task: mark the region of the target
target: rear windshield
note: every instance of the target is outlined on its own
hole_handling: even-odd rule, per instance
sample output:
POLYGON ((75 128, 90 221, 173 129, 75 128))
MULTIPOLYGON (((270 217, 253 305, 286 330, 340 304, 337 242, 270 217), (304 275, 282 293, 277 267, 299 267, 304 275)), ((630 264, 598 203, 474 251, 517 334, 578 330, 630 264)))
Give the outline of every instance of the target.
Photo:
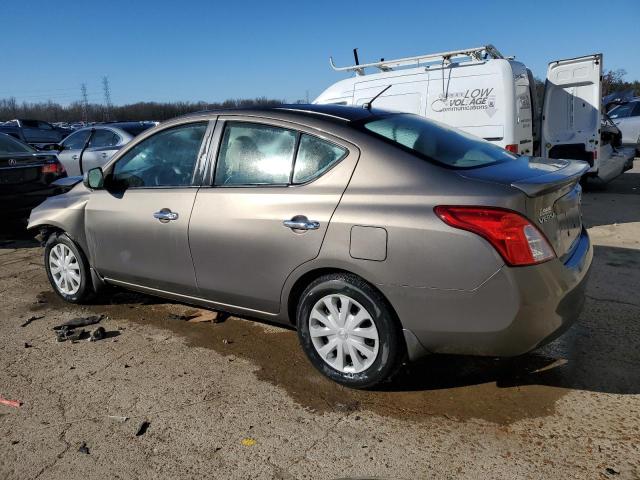
POLYGON ((516 159, 516 156, 497 146, 471 135, 443 124, 414 115, 406 114, 396 114, 369 121, 364 124, 364 129, 420 156, 429 160, 447 167, 459 169, 479 167, 516 159))
POLYGON ((0 154, 21 153, 30 153, 36 151, 29 146, 18 141, 7 135, 0 134, 0 154))

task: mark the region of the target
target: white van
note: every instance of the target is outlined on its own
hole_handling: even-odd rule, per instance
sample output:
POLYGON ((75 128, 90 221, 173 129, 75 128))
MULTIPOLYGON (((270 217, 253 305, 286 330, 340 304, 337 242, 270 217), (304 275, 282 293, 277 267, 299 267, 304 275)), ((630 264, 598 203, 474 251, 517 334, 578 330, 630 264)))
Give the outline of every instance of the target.
POLYGON ((610 145, 616 136, 610 133, 602 141, 599 137, 601 120, 600 105, 602 65, 602 55, 598 54, 575 59, 552 62, 549 67, 541 119, 541 129, 535 124, 533 112, 537 110, 534 79, 530 70, 523 64, 503 55, 491 44, 482 47, 362 64, 357 63, 353 66, 336 67, 330 58, 330 63, 334 70, 355 72, 355 76, 335 83, 323 92, 313 103, 322 104, 364 105, 378 95, 374 103, 376 108, 413 113, 448 124, 496 144, 512 152, 527 155, 540 155, 550 158, 577 158, 587 160, 592 166, 591 173, 607 181, 620 174, 629 162, 629 153, 621 154, 610 145), (377 68, 377 73, 367 74, 366 69, 377 68))

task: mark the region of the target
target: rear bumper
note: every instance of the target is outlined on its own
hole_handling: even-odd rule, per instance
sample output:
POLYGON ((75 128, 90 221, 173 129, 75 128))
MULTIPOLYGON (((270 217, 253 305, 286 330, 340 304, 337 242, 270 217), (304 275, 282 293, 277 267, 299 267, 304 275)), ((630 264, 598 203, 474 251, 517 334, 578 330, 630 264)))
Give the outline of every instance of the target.
POLYGON ((564 263, 557 259, 536 266, 515 268, 504 266, 474 291, 449 290, 445 291, 425 288, 380 286, 398 312, 404 329, 409 330, 420 343, 416 346, 408 345, 410 358, 415 359, 425 352, 494 356, 516 356, 532 350, 559 337, 578 317, 584 304, 586 283, 593 256, 593 250, 587 233, 584 229, 572 254, 564 263))

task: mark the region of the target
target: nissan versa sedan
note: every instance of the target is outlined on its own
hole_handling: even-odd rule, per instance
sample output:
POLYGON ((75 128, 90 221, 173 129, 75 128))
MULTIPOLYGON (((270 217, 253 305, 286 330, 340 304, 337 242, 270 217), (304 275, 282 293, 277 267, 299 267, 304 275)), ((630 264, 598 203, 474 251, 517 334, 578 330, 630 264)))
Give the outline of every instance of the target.
POLYGON ((511 356, 523 354, 555 338, 576 319, 583 305, 585 283, 594 252, 581 220, 579 178, 590 167, 581 161, 550 160, 517 156, 487 142, 419 116, 335 105, 295 105, 252 110, 211 111, 178 118, 148 130, 117 153, 105 166, 88 171, 83 181, 66 193, 49 199, 31 213, 29 228, 38 229, 46 242, 45 267, 54 291, 68 302, 86 302, 107 283, 191 304, 295 326, 303 349, 314 366, 329 378, 351 387, 369 388, 391 377, 405 359, 414 360, 429 353, 511 356))

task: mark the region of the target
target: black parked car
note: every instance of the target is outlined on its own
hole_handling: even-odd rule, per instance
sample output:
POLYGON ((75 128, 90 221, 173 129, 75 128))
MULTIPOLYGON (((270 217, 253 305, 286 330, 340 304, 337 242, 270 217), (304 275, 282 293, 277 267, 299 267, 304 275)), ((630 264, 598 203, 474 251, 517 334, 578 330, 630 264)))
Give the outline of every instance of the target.
POLYGON ((28 217, 31 210, 49 196, 59 192, 61 188, 51 183, 67 175, 55 154, 37 151, 28 145, 8 135, 0 133, 0 207, 4 217, 17 219, 28 217))

